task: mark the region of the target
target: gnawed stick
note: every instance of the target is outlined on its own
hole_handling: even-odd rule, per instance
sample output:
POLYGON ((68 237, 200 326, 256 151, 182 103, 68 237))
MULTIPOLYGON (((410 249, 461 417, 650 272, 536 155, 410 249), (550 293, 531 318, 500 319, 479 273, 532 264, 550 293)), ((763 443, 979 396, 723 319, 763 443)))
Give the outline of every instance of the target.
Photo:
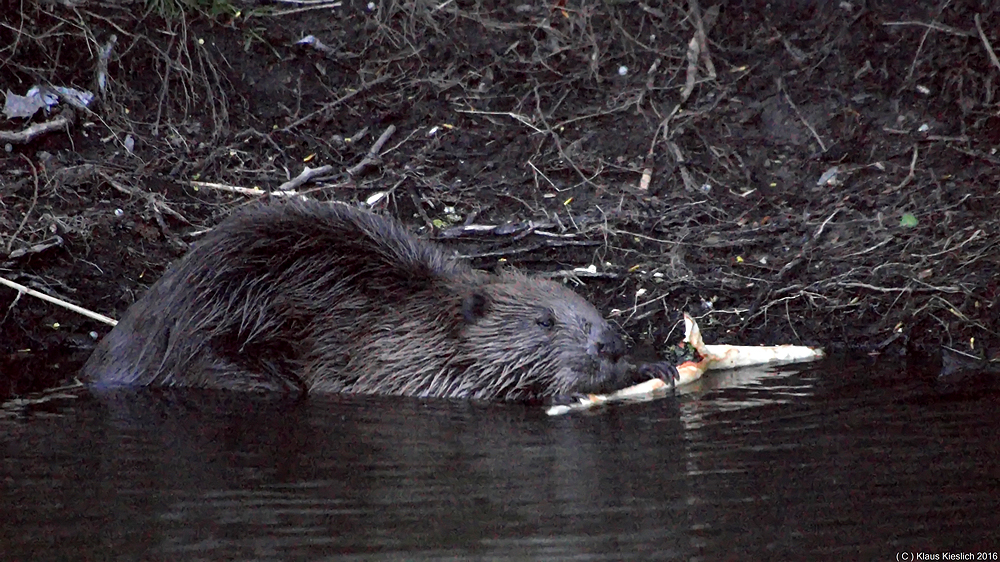
POLYGON ((550 415, 560 415, 576 410, 584 410, 609 402, 647 400, 663 395, 675 385, 680 386, 700 379, 707 370, 717 370, 760 365, 773 365, 800 362, 814 361, 824 357, 825 353, 820 348, 792 345, 766 346, 737 346, 722 344, 709 345, 704 343, 698 325, 691 316, 685 313, 685 344, 692 346, 701 358, 697 361, 686 361, 676 366, 677 376, 673 385, 659 379, 654 379, 622 389, 609 395, 589 395, 570 405, 558 405, 550 407, 546 412, 550 415))

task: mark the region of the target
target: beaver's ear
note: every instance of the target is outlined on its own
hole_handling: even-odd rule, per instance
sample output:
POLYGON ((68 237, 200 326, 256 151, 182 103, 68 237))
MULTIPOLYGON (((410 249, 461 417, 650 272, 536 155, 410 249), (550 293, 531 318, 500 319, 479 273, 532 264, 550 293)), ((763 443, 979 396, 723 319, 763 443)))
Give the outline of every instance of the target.
POLYGON ((473 323, 487 314, 491 306, 490 298, 483 292, 479 290, 475 290, 465 296, 462 303, 462 313, 467 323, 473 323))

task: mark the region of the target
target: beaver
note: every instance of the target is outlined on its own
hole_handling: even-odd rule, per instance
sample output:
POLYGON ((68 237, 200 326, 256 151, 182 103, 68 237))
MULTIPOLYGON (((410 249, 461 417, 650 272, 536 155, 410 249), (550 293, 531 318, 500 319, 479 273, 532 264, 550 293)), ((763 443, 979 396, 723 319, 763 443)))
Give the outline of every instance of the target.
POLYGON ((343 204, 298 200, 257 204, 235 212, 202 239, 129 308, 120 322, 98 345, 83 369, 83 378, 98 385, 186 386, 231 389, 373 394, 475 399, 490 401, 536 401, 612 391, 651 377, 650 371, 627 363, 623 340, 587 300, 558 283, 510 271, 492 274, 474 270, 465 262, 450 258, 442 247, 414 236, 396 221, 343 204))

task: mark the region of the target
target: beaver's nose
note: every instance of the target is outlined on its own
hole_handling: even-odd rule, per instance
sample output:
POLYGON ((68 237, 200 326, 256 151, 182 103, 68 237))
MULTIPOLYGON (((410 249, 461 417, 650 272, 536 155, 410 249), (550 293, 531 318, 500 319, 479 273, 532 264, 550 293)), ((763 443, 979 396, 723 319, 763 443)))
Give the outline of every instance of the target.
POLYGON ((595 338, 596 347, 598 355, 611 361, 616 362, 623 358, 625 351, 625 345, 622 339, 615 331, 609 327, 600 330, 595 338))

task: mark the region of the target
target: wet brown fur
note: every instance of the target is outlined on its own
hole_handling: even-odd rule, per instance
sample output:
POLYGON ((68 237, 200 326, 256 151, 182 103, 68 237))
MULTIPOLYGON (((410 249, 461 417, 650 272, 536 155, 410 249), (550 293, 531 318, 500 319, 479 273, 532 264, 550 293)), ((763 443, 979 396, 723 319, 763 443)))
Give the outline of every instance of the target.
POLYGON ((440 247, 415 237, 395 221, 344 205, 312 202, 276 202, 243 209, 217 227, 180 260, 129 309, 120 323, 100 344, 84 368, 84 378, 101 385, 166 385, 451 397, 490 400, 527 400, 617 389, 632 382, 621 339, 585 299, 557 283, 510 272, 494 275, 473 271, 467 264, 450 259, 440 247))

